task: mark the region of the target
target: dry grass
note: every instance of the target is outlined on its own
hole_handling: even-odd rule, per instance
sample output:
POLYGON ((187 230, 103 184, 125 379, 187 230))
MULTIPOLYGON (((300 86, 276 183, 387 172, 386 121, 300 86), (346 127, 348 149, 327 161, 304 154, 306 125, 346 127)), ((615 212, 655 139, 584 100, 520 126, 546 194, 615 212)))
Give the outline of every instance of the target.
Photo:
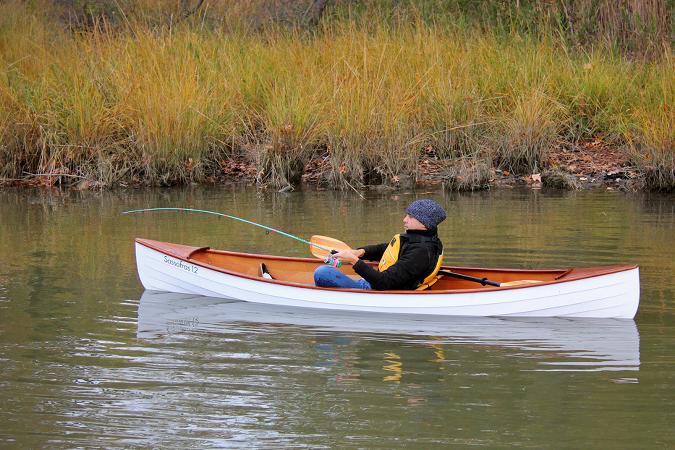
POLYGON ((553 167, 544 171, 541 175, 542 183, 544 187, 562 190, 574 190, 579 189, 579 183, 574 175, 570 174, 555 167, 553 167))
POLYGON ((647 187, 652 190, 675 191, 675 133, 675 115, 665 102, 660 113, 640 111, 636 112, 635 138, 629 141, 628 150, 634 163, 639 167, 647 187))
POLYGON ((497 138, 496 146, 497 150, 496 159, 498 165, 516 173, 534 173, 541 170, 549 152, 560 139, 559 132, 565 125, 564 107, 538 89, 517 95, 511 108, 505 112, 497 138))
MULTIPOLYGON (((440 158, 470 161, 474 167, 491 158, 494 163, 521 172, 540 170, 550 148, 562 142, 587 139, 599 133, 633 150, 635 163, 643 166, 652 186, 664 188, 672 177, 673 66, 669 51, 653 61, 627 59, 603 50, 576 52, 552 38, 515 34, 504 37, 474 28, 417 22, 393 27, 385 20, 360 24, 358 20, 340 19, 313 32, 275 28, 253 33, 248 26, 205 27, 206 16, 161 26, 137 12, 113 28, 104 21, 84 32, 73 32, 57 25, 46 8, 16 1, 0 2, 0 177, 19 178, 32 173, 60 173, 83 177, 101 186, 136 180, 154 185, 200 181, 215 173, 230 156, 245 154, 258 165, 258 182, 278 187, 298 183, 304 163, 315 153, 329 153, 331 168, 326 179, 335 187, 392 182, 403 177, 415 177, 417 162, 423 150, 431 147, 440 158)), ((484 178, 480 172, 467 186, 480 186, 484 178)))
POLYGON ((492 167, 489 160, 477 158, 459 158, 452 163, 449 167, 444 170, 443 177, 444 187, 449 190, 458 191, 472 191, 485 189, 489 188, 492 175, 492 167))
POLYGON ((623 116, 622 131, 630 157, 642 173, 647 188, 655 190, 663 190, 670 191, 675 190, 675 117, 675 84, 672 75, 675 71, 672 56, 668 55, 664 59, 664 63, 649 69, 644 76, 646 87, 641 93, 641 101, 634 105, 630 114, 623 116))

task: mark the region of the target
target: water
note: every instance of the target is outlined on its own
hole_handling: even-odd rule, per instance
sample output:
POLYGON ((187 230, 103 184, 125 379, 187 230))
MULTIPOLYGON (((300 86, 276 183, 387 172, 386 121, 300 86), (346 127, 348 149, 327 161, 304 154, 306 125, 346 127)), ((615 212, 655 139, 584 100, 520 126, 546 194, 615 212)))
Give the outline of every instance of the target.
POLYGON ((0 447, 171 447, 182 448, 235 447, 389 448, 498 447, 555 448, 665 448, 675 446, 675 196, 602 192, 555 193, 509 190, 461 195, 438 193, 368 193, 364 201, 355 194, 326 192, 262 193, 234 188, 196 188, 95 193, 0 190, 0 447), (235 221, 203 215, 164 213, 123 216, 118 213, 131 208, 179 206, 222 211, 306 237, 321 233, 356 245, 383 241, 400 230, 402 210, 417 195, 431 196, 447 207, 449 217, 440 230, 449 264, 518 267, 554 267, 633 263, 641 265, 641 305, 635 321, 605 320, 394 317, 272 307, 174 294, 144 293, 136 277, 132 241, 137 237, 252 252, 309 257, 306 246, 235 221))

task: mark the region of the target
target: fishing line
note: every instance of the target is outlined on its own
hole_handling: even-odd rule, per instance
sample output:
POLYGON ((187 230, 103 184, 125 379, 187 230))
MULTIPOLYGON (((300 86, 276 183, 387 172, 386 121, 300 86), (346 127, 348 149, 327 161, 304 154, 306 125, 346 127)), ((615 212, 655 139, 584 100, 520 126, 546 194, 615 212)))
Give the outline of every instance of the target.
POLYGON ((283 231, 264 225, 235 216, 217 212, 206 210, 189 208, 167 207, 162 207, 160 208, 151 208, 123 211, 122 214, 137 213, 155 211, 179 211, 201 213, 214 215, 231 219, 259 227, 267 231, 266 233, 273 232, 323 250, 330 252, 330 249, 329 249, 283 231))

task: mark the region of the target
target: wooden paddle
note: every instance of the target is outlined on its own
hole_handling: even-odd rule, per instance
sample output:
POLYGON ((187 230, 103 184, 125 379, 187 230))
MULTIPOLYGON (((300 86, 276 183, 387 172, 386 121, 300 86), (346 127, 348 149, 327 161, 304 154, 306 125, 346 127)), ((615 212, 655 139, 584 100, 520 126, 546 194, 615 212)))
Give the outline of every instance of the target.
POLYGON ((324 259, 331 254, 339 251, 352 249, 349 245, 336 239, 330 237, 318 235, 313 235, 310 239, 310 252, 316 257, 320 259, 324 259))
MULTIPOLYGON (((336 239, 330 237, 318 235, 315 235, 310 238, 310 251, 316 258, 324 259, 330 254, 334 252, 352 249, 349 245, 336 239)), ((498 287, 502 285, 498 282, 493 281, 486 278, 479 278, 444 270, 440 270, 438 274, 479 283, 484 286, 487 285, 498 287)))

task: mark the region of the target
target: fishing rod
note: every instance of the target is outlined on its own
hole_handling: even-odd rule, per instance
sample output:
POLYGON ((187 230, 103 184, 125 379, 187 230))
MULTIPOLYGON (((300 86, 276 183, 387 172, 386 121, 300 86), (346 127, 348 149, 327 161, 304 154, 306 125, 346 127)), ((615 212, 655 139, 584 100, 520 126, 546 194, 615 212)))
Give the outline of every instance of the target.
POLYGON ((281 235, 298 241, 310 245, 310 247, 316 247, 329 252, 332 250, 327 248, 326 248, 286 232, 264 225, 251 221, 231 215, 207 210, 189 208, 169 207, 162 207, 160 208, 148 208, 123 211, 122 214, 138 213, 156 211, 179 211, 201 213, 214 215, 231 219, 259 227, 268 231, 274 232, 281 235))

